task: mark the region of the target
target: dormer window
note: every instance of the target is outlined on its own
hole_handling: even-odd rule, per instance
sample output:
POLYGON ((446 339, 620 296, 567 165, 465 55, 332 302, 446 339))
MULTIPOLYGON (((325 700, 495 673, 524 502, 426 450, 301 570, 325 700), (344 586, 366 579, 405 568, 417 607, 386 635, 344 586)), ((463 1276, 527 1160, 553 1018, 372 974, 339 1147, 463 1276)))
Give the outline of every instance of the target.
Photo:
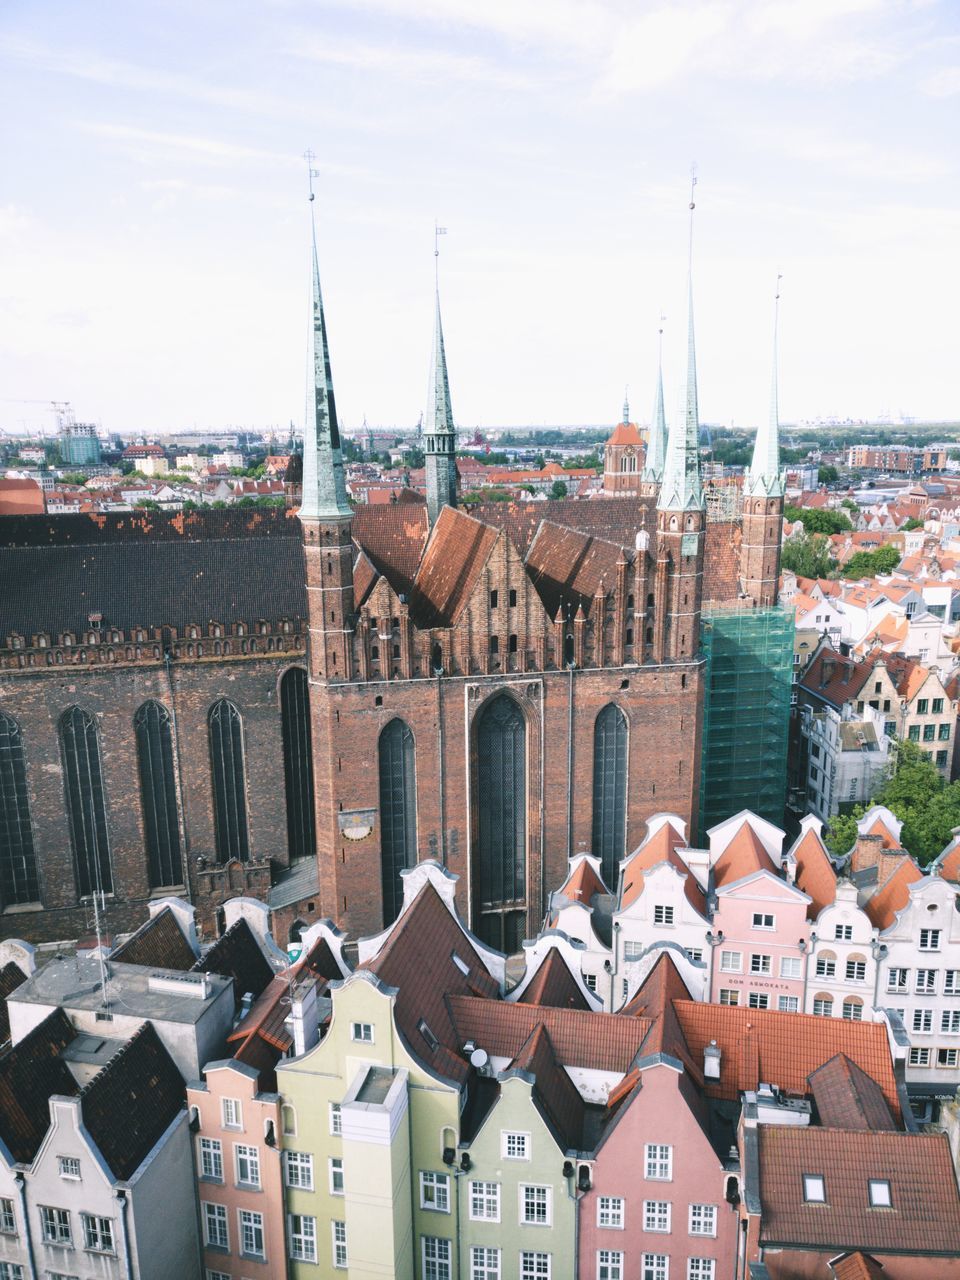
POLYGON ((823 1175, 803 1174, 804 1201, 808 1203, 826 1203, 825 1182, 823 1175))
POLYGON ((885 1179, 869 1179, 868 1184, 869 1203, 871 1207, 892 1208, 892 1199, 890 1182, 885 1179))

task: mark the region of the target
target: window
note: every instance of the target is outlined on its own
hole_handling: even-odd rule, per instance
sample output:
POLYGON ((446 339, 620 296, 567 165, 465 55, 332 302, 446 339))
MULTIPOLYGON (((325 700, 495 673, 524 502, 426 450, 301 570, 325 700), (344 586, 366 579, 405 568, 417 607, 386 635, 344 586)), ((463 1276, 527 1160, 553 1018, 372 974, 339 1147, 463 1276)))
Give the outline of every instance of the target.
POLYGON ((654 1201, 645 1201, 643 1207, 643 1220, 644 1230, 650 1232, 669 1232, 671 1221, 671 1207, 670 1202, 654 1201))
POLYGON ((720 968, 722 972, 730 972, 737 973, 741 972, 742 966, 742 957, 741 953, 727 950, 722 950, 720 958, 720 968))
POLYGON ((232 1280, 232 1277, 227 1273, 216 1270, 207 1269, 205 1273, 206 1280, 232 1280))
POLYGON ((227 1129, 242 1129, 242 1112, 240 1100, 231 1098, 222 1098, 221 1105, 222 1124, 227 1129))
POLYGON ((288 1217, 289 1249, 291 1259, 302 1261, 317 1262, 317 1242, 316 1217, 291 1214, 288 1217))
POLYGON ((520 1252, 520 1280, 550 1280, 551 1272, 551 1255, 546 1252, 525 1251, 520 1252))
POLYGON ((499 1247, 475 1246, 471 1248, 470 1263, 470 1280, 500 1280, 501 1274, 501 1257, 499 1247))
POLYGON ((348 1264, 347 1251, 346 1222, 342 1221, 332 1221, 331 1225, 332 1233, 332 1249, 333 1263, 336 1268, 346 1268, 348 1264))
POLYGON ((200 1154, 200 1167, 201 1177, 219 1181, 223 1180, 222 1144, 218 1139, 200 1138, 199 1142, 200 1154))
POLYGON ((769 1006, 769 995, 766 993, 762 993, 751 991, 748 997, 748 1007, 756 1009, 767 1009, 769 1006))
POLYGON ((917 969, 916 990, 917 994, 935 994, 936 988, 936 975, 937 971, 934 969, 917 969))
POLYGON ((923 1067, 929 1066, 930 1062, 930 1049, 926 1047, 921 1048, 912 1048, 909 1050, 908 1065, 912 1066, 923 1067))
POLYGON ((498 589, 492 589, 489 594, 490 596, 490 608, 493 609, 498 607, 498 589))
POLYGON ((951 734, 951 727, 950 723, 946 722, 940 724, 938 728, 938 740, 943 741, 949 741, 951 734))
POLYGON ((597 1227, 605 1228, 624 1229, 624 1215, 625 1203, 624 1198, 603 1196, 599 1196, 597 1202, 597 1227))
POLYGON ((952 1034, 956 1034, 960 1033, 960 1010, 946 1010, 941 1015, 941 1031, 952 1034))
POLYGON ((4 831, 4 838, 0 845, 0 906, 39 901, 40 896, 38 871, 29 808, 22 734, 19 724, 7 715, 0 713, 0 831, 4 831))
POLYGON ((944 975, 944 987, 943 994, 950 995, 960 994, 960 970, 945 970, 944 975))
POLYGON ((543 1186, 534 1186, 521 1184, 519 1189, 520 1209, 520 1222, 529 1225, 547 1226, 551 1225, 552 1212, 552 1188, 543 1186))
POLYGON ((934 698, 932 701, 932 714, 942 714, 944 705, 944 698, 934 698))
POLYGON ((471 1220, 477 1220, 500 1221, 500 1184, 495 1182, 473 1181, 469 1185, 469 1212, 471 1220))
POLYGON ((12 1199, 0 1199, 0 1233, 5 1234, 16 1234, 17 1230, 14 1209, 14 1205, 12 1199))
POLYGON ((342 1113, 341 1104, 333 1102, 329 1104, 329 1131, 331 1135, 342 1135, 342 1113))
POLYGON ((799 1001, 797 996, 778 996, 778 1010, 782 1012, 798 1012, 799 1008, 799 1001))
POLYGON ((845 968, 845 976, 847 981, 856 981, 861 982, 865 980, 866 974, 866 967, 865 960, 852 957, 846 961, 845 968))
POLYGON ((623 945, 623 951, 624 959, 630 960, 639 959, 642 955, 645 948, 643 942, 633 941, 626 941, 623 945))
POLYGON ((868 1192, 870 1207, 883 1207, 888 1208, 892 1207, 891 1187, 889 1181, 884 1179, 869 1179, 868 1184, 868 1192))
POLYGON ((423 1280, 452 1280, 451 1263, 451 1241, 447 1239, 427 1236, 422 1236, 422 1268, 423 1280))
POLYGON ((287 1150, 283 1154, 283 1160, 286 1186, 310 1190, 314 1190, 313 1165, 313 1158, 311 1154, 287 1150))
POLYGON ((169 710, 159 702, 151 700, 140 706, 134 717, 146 852, 150 888, 183 884, 183 866, 173 751, 172 724, 169 710))
POLYGON ((344 1185, 343 1162, 342 1158, 330 1158, 328 1163, 329 1183, 329 1189, 331 1194, 338 1195, 344 1195, 344 1185))
POLYGON ((217 1248, 229 1249, 229 1242, 226 1206, 206 1202, 202 1202, 205 1245, 217 1248))
POLYGON ((916 713, 920 715, 924 715, 928 713, 929 699, 918 699, 916 709, 916 713))
POLYGON ((835 940, 842 941, 852 941, 852 925, 848 924, 836 924, 834 932, 835 940))
POLYGON ((913 742, 920 742, 920 725, 910 725, 908 728, 908 739, 913 742))
POLYGON ((583 981, 588 990, 595 993, 597 989, 597 974, 583 974, 583 981))
POLYGON ((403 899, 401 872, 415 864, 417 857, 416 767, 414 734, 402 719, 394 719, 384 728, 379 737, 378 750, 381 839, 381 880, 384 925, 392 923, 399 915, 403 899))
POLYGON ((673 925, 674 921, 674 908, 671 906, 655 906, 654 911, 654 923, 661 925, 673 925))
POLYGON ((857 997, 849 997, 843 1000, 842 1009, 842 1017, 846 1020, 862 1020, 863 1004, 862 1000, 857 997))
POLYGON ((489 643, 489 651, 491 655, 497 655, 499 652, 499 636, 495 634, 490 636, 489 643))
POLYGON ((932 1025, 933 1011, 930 1009, 918 1009, 913 1012, 912 1023, 912 1030, 915 1032, 932 1032, 932 1025))
POLYGON ((687 1280, 715 1280, 715 1260, 711 1258, 690 1257, 687 1264, 687 1280))
POLYGON ((719 1003, 722 1005, 735 1006, 739 1005, 739 998, 740 994, 738 990, 732 989, 721 988, 719 994, 719 1003))
POLYGON ((530 1159, 529 1148, 529 1134, 505 1131, 501 1131, 501 1156, 507 1159, 526 1160, 530 1159))
POLYGON ((939 1048, 937 1056, 937 1064, 941 1067, 956 1068, 960 1057, 960 1050, 953 1048, 939 1048))
POLYGON ((800 957, 783 956, 780 961, 780 976, 783 978, 792 978, 797 979, 802 977, 802 961, 800 957))
POLYGON ((717 1207, 713 1205, 697 1204, 691 1204, 689 1210, 689 1234, 703 1236, 715 1236, 717 1228, 717 1207))
POLYGON ((809 1203, 826 1203, 825 1184, 823 1175, 803 1174, 803 1183, 804 1200, 809 1203))
POLYGON ((669 1259, 666 1255, 643 1253, 641 1273, 642 1280, 668 1280, 669 1259))
POLYGON ((936 951, 940 949, 941 929, 921 929, 919 947, 920 951, 936 951))
POLYGON ((815 997, 813 1004, 813 1011, 814 1015, 827 1017, 832 1016, 833 999, 830 995, 815 997))
POLYGON ((59 1176, 64 1179, 73 1180, 80 1180, 81 1176, 81 1166, 80 1161, 77 1157, 58 1156, 58 1166, 59 1176))
POLYGON ((295 1108, 288 1104, 281 1106, 281 1123, 284 1136, 296 1136, 297 1132, 297 1121, 295 1108))
POLYGON ((935 740, 936 726, 932 724, 923 725, 923 733, 922 740, 925 742, 931 742, 935 740))
POLYGON ((823 952, 817 956, 815 972, 817 977, 823 978, 827 977, 831 978, 835 976, 835 955, 831 952, 823 952))
POLYGON ((774 915, 767 913, 753 913, 752 922, 752 928, 759 929, 773 930, 775 927, 775 919, 774 915))
MULTIPOLYGON (((5 1262, 0 1262, 0 1280, 24 1280, 24 1273, 23 1268, 20 1264, 5 1262)), ((48 1273, 50 1276, 50 1280, 57 1280, 56 1273, 48 1273)), ((68 1280, 75 1280, 71 1276, 68 1280)))
POLYGON ((624 1280, 624 1255, 621 1251, 605 1250, 599 1250, 597 1254, 597 1280, 624 1280))
POLYGON ((449 1175, 431 1172, 420 1172, 420 1205, 422 1209, 444 1212, 450 1212, 449 1191, 449 1175))
POLYGON ((888 978, 887 991, 891 993, 904 992, 908 989, 908 978, 909 970, 905 968, 891 968, 888 972, 888 978))
POLYGON ((236 1179, 238 1184, 254 1187, 260 1187, 259 1154, 258 1148, 251 1146, 236 1144, 234 1148, 236 1179))
POLYGON ((518 703, 506 693, 499 694, 485 704, 476 719, 477 759, 477 817, 478 836, 474 866, 474 890, 476 906, 474 928, 484 942, 508 953, 519 950, 525 927, 527 839, 527 800, 526 721, 518 703))
POLYGON ((43 1241, 47 1243, 67 1245, 72 1244, 72 1237, 69 1211, 51 1207, 41 1206, 40 1210, 43 1241))
POLYGON ((948 755, 947 751, 943 750, 936 753, 936 764, 938 768, 944 768, 948 763, 948 755))
POLYGON ((685 948, 688 957, 692 962, 699 963, 703 962, 703 951, 699 948, 685 948))
POLYGON ((89 896, 95 891, 113 892, 99 730, 94 717, 74 705, 60 719, 60 737, 64 770, 64 786, 78 891, 81 897, 89 896))
POLYGON ((112 1219, 88 1214, 81 1214, 81 1218, 84 1235, 84 1246, 86 1250, 106 1253, 111 1253, 115 1252, 112 1219))
POLYGON ((309 691, 307 672, 298 666, 289 669, 280 681, 281 727, 283 750, 288 856, 290 861, 302 857, 313 857, 316 852, 315 829, 314 787, 311 740, 309 691))
POLYGON ((208 718, 208 731, 211 762, 217 861, 224 864, 234 858, 246 863, 249 857, 249 850, 242 718, 237 707, 227 699, 219 699, 211 708, 208 718))
POLYGON ((351 1039, 355 1042, 371 1044, 374 1043, 374 1029, 373 1024, 358 1022, 351 1023, 351 1039))
POLYGON ((753 974, 771 974, 771 956, 763 954, 751 954, 750 959, 750 972, 753 974))
MULTIPOLYGON (((597 716, 594 729, 592 850, 601 860, 601 874, 606 884, 615 884, 618 864, 625 854, 627 765, 628 734, 626 718, 619 707, 610 702, 597 716)), ((673 923, 658 919, 657 923, 673 923)))
POLYGON ((672 1180, 672 1147, 664 1144, 645 1144, 645 1178, 657 1180, 672 1180))
POLYGON ((239 1211, 240 1249, 241 1255, 252 1258, 263 1258, 265 1254, 263 1223, 263 1215, 259 1212, 241 1209, 239 1211))

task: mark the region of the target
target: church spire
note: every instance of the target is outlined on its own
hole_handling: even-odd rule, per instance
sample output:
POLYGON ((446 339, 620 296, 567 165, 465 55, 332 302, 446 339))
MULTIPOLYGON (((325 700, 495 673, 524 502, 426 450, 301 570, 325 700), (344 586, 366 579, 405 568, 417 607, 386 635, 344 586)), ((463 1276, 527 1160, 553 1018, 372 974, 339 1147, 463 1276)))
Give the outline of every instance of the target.
MULTIPOLYGON (((455 506, 457 497, 456 444, 456 429, 453 417, 442 327, 438 282, 437 278, 435 297, 435 324, 426 413, 423 428, 426 474, 428 515, 431 526, 435 523, 443 506, 455 506)), ((438 237, 446 232, 445 228, 435 227, 435 264, 439 257, 438 237)))
POLYGON ((662 351, 663 317, 662 315, 658 336, 659 340, 657 385, 649 438, 646 455, 643 480, 659 485, 662 478, 664 465, 667 433, 665 419, 662 368, 662 351))
POLYGON ((690 220, 688 256, 688 310, 687 363, 684 392, 679 416, 669 433, 663 476, 658 503, 659 510, 703 509, 704 499, 699 459, 699 428, 692 281, 693 214, 695 207, 693 196, 697 177, 693 175, 691 181, 690 220))
MULTIPOLYGON (((314 216, 312 180, 317 171, 310 167, 311 237, 312 298, 312 384, 308 386, 304 442, 302 504, 299 513, 301 520, 338 521, 353 516, 347 497, 319 273, 314 216)), ((314 157, 307 153, 308 166, 314 157)))
POLYGON ((623 405, 623 412, 622 422, 628 425, 630 422, 630 414, 628 394, 628 389, 625 389, 625 393, 623 405))
POLYGON ((757 432, 752 460, 747 474, 745 488, 748 494, 754 496, 783 497, 784 485, 779 463, 778 369, 779 286, 782 276, 778 274, 775 302, 772 379, 769 417, 766 424, 761 424, 757 432))

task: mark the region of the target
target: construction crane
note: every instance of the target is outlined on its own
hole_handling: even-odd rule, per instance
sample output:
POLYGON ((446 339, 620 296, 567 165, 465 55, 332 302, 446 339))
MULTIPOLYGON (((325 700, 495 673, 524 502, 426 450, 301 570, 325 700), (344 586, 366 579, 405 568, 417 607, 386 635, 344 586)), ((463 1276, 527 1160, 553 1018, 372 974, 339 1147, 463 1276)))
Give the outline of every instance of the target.
POLYGON ((0 397, 0 402, 7 403, 45 405, 55 414, 58 429, 61 433, 65 429, 75 425, 75 416, 70 402, 64 401, 6 397, 0 397))

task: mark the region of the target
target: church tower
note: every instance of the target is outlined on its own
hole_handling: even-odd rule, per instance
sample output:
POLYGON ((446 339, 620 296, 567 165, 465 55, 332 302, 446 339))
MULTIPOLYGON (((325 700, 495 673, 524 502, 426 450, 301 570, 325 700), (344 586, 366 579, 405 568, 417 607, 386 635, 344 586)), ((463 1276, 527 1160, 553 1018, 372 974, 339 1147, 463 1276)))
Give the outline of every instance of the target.
POLYGON ((311 206, 312 330, 312 378, 308 388, 304 443, 302 503, 299 513, 303 533, 307 587, 309 638, 309 673, 311 681, 339 682, 353 678, 352 616, 354 611, 353 576, 352 510, 347 497, 319 273, 314 220, 311 206))
POLYGON ((744 479, 742 509, 741 578, 743 593, 758 606, 771 606, 777 603, 784 496, 784 477, 779 464, 778 379, 778 337, 779 277, 775 302, 773 363, 769 420, 758 428, 751 464, 744 479))
POLYGON ((695 178, 691 189, 688 285, 688 319, 686 376, 680 411, 670 431, 657 505, 657 554, 655 610, 655 661, 679 661, 696 659, 699 649, 699 642, 705 531, 705 505, 699 458, 699 423, 693 309, 692 276, 693 197, 695 178))

